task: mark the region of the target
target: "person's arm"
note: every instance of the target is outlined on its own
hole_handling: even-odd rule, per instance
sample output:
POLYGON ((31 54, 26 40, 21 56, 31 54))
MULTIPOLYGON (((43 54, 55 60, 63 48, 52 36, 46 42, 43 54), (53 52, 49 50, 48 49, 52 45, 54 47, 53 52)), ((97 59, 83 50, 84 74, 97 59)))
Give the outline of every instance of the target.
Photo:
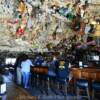
POLYGON ((30 66, 33 67, 34 66, 31 60, 30 61, 30 66))

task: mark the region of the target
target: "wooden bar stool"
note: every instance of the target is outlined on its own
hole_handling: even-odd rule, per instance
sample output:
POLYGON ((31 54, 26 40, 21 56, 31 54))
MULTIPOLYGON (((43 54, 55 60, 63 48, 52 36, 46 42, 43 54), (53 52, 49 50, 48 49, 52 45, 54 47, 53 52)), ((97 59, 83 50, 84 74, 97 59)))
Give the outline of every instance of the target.
POLYGON ((87 94, 88 100, 90 100, 89 88, 88 81, 84 79, 78 79, 76 82, 76 87, 77 99, 79 99, 80 95, 80 90, 85 90, 87 94))
POLYGON ((80 90, 85 90, 87 94, 88 100, 90 100, 89 88, 88 81, 85 79, 87 76, 87 72, 86 74, 84 71, 84 75, 85 73, 86 76, 83 76, 82 73, 83 75, 82 70, 83 69, 78 69, 74 68, 76 69, 73 68, 72 73, 75 80, 74 79, 74 84, 76 88, 76 92, 77 98, 78 100, 80 96, 83 96, 81 95, 80 94, 80 90))
POLYGON ((95 93, 99 93, 100 95, 100 81, 93 81, 92 84, 92 100, 95 100, 95 93))

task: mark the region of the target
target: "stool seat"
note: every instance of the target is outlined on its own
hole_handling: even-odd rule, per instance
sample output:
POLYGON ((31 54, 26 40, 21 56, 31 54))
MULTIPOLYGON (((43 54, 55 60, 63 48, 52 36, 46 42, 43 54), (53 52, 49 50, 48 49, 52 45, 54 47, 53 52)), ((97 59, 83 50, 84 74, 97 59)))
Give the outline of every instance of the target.
POLYGON ((88 81, 83 79, 78 79, 76 83, 76 87, 83 88, 88 88, 88 81))
POLYGON ((99 93, 100 95, 100 82, 95 81, 93 82, 92 83, 92 100, 95 100, 95 96, 96 98, 95 94, 97 93, 98 94, 99 93))
POLYGON ((56 73, 52 71, 48 71, 48 76, 51 77, 56 77, 56 73))
POLYGON ((50 84, 50 81, 55 81, 56 75, 56 73, 54 71, 50 70, 49 69, 47 76, 48 84, 48 88, 50 84))
POLYGON ((90 100, 89 88, 88 81, 84 79, 79 79, 76 81, 76 85, 77 91, 76 90, 77 94, 77 99, 79 99, 80 95, 80 89, 82 89, 86 91, 87 93, 88 100, 90 100))
POLYGON ((100 90, 100 82, 96 82, 96 81, 92 83, 92 88, 96 90, 100 90))
POLYGON ((61 78, 57 78, 57 81, 61 84, 66 84, 66 81, 68 84, 69 79, 67 78, 65 79, 61 78))

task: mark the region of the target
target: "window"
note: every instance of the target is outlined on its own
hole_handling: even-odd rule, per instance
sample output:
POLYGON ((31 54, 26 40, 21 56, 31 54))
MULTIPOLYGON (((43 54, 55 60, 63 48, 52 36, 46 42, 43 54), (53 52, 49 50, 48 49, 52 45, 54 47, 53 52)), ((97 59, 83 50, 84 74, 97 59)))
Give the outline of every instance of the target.
POLYGON ((5 64, 8 65, 9 64, 14 65, 16 61, 16 58, 6 58, 5 60, 5 64))

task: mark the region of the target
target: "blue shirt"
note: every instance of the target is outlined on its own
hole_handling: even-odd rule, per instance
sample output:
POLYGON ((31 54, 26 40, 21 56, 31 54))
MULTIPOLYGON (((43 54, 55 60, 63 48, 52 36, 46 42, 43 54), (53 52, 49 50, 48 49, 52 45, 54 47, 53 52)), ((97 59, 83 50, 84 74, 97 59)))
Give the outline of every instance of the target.
POLYGON ((39 66, 37 65, 41 66, 43 62, 43 59, 39 57, 37 57, 34 62, 34 65, 39 66))
POLYGON ((24 72, 30 72, 30 67, 34 65, 32 64, 31 60, 27 59, 28 60, 22 61, 21 66, 21 71, 24 72))

